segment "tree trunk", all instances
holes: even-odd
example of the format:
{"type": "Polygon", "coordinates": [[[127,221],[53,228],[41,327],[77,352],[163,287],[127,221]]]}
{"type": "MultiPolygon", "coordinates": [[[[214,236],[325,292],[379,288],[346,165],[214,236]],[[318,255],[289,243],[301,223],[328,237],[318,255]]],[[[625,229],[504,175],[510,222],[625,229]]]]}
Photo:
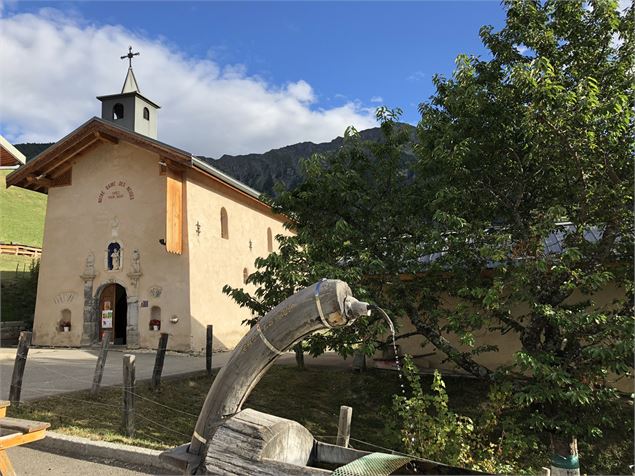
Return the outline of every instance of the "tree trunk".
{"type": "Polygon", "coordinates": [[[552,458],[551,461],[551,476],[580,476],[577,442],[575,437],[568,438],[555,435],[551,435],[552,458]]]}
{"type": "Polygon", "coordinates": [[[295,359],[299,370],[303,370],[305,369],[304,362],[304,355],[302,345],[300,342],[293,347],[293,349],[295,353],[295,359]]]}

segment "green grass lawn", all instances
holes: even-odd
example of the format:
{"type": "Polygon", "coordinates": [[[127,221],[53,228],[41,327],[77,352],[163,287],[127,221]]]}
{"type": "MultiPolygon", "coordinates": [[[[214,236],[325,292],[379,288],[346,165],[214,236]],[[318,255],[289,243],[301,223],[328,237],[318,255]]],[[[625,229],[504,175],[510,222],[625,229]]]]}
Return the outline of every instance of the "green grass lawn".
{"type": "MultiPolygon", "coordinates": [[[[347,405],[353,408],[351,432],[353,448],[377,450],[356,440],[360,440],[379,446],[400,450],[399,432],[390,410],[392,398],[399,388],[396,372],[373,369],[361,374],[333,368],[312,368],[302,371],[290,366],[274,366],[255,388],[245,406],[261,411],[297,421],[309,429],[317,439],[334,443],[340,405],[347,405]]],[[[77,392],[23,404],[19,408],[9,407],[10,416],[51,422],[54,431],[95,439],[132,444],[157,449],[169,448],[189,442],[197,417],[212,380],[205,374],[188,378],[163,380],[160,393],[154,393],[145,382],[138,383],[136,391],[136,433],[134,438],[125,437],[120,433],[122,388],[104,388],[97,398],[91,399],[89,392],[77,392]]],[[[581,452],[583,471],[595,474],[617,474],[623,468],[627,471],[633,448],[630,429],[623,429],[610,435],[596,446],[581,452]]],[[[484,382],[468,378],[446,377],[445,381],[451,408],[458,413],[473,417],[480,412],[480,404],[486,400],[488,385],[484,382]]],[[[548,464],[548,447],[531,455],[525,467],[535,469],[548,464]]],[[[422,376],[424,388],[429,389],[431,376],[422,376]]]]}
{"type": "MultiPolygon", "coordinates": [[[[274,366],[252,392],[245,406],[260,411],[295,420],[304,425],[318,438],[331,443],[336,435],[340,405],[347,405],[353,408],[351,437],[390,448],[399,448],[398,429],[393,425],[390,409],[393,394],[399,390],[398,378],[395,372],[372,369],[362,374],[331,368],[309,368],[302,372],[291,366],[274,366]]],[[[136,433],[133,439],[120,434],[122,388],[104,388],[96,399],[92,400],[88,392],[76,392],[23,404],[18,408],[10,407],[9,415],[50,422],[54,431],[97,439],[126,443],[159,449],[174,447],[189,441],[198,415],[212,380],[203,373],[199,376],[182,379],[165,379],[158,394],[152,391],[146,382],[138,383],[136,393],[142,396],[136,400],[136,433]],[[154,400],[171,408],[160,406],[148,400],[154,400]]],[[[463,384],[464,379],[447,378],[447,385],[458,408],[469,409],[484,397],[486,385],[472,380],[469,386],[463,384]]],[[[361,448],[364,444],[353,444],[361,448]]]]}
{"type": "Polygon", "coordinates": [[[19,273],[28,272],[32,259],[32,257],[0,254],[0,270],[2,281],[15,279],[21,275],[19,273]]]}
{"type": "Polygon", "coordinates": [[[0,170],[0,242],[21,244],[41,247],[42,243],[47,199],[47,195],[16,187],[6,188],[6,175],[11,171],[5,170],[0,170]]]}

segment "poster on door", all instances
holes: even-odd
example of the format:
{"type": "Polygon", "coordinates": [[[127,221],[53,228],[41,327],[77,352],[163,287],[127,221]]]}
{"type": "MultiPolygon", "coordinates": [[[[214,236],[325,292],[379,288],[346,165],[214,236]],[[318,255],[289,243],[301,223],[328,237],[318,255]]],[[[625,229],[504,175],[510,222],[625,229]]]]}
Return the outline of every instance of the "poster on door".
{"type": "Polygon", "coordinates": [[[103,310],[101,314],[101,325],[102,329],[111,329],[112,327],[113,315],[113,311],[111,310],[103,310]]]}

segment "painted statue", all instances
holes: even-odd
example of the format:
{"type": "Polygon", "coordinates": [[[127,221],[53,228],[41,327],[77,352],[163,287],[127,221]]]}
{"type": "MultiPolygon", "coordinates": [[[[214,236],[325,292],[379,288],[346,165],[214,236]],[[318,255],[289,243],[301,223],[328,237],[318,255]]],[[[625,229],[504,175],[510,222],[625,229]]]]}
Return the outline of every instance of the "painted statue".
{"type": "Polygon", "coordinates": [[[120,250],[116,247],[111,254],[112,271],[113,270],[119,270],[120,268],[120,250]]]}

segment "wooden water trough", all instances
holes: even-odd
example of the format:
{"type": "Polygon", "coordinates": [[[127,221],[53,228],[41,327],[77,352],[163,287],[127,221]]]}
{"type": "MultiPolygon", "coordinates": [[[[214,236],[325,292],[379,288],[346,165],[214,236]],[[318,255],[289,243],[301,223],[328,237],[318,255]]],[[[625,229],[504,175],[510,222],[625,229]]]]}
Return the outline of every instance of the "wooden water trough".
{"type": "MultiPolygon", "coordinates": [[[[248,409],[242,410],[242,406],[253,389],[277,358],[303,339],[316,331],[349,325],[357,318],[370,313],[369,305],[354,298],[348,285],[340,280],[323,280],[300,291],[277,306],[262,318],[241,340],[211,386],[197,421],[191,442],[160,454],[162,458],[184,474],[264,475],[307,475],[392,474],[392,470],[399,470],[399,475],[410,459],[393,455],[380,455],[316,441],[309,431],[297,422],[248,409]],[[371,466],[384,468],[371,473],[363,469],[371,466]]],[[[436,463],[425,463],[418,461],[419,469],[412,474],[479,474],[436,463]]]]}

